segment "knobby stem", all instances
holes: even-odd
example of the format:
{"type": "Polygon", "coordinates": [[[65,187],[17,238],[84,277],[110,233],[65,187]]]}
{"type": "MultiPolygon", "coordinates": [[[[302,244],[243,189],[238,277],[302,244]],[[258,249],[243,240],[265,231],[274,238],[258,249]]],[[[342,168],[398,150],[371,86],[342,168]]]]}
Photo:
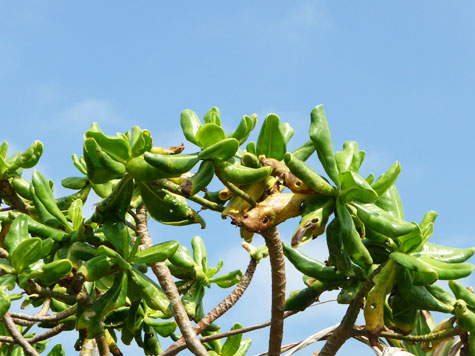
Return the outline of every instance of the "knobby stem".
{"type": "MultiPolygon", "coordinates": [[[[170,301],[174,311],[174,318],[186,342],[186,344],[192,353],[198,356],[208,356],[207,351],[197,338],[181,300],[177,287],[165,262],[160,262],[152,264],[152,270],[158,280],[160,285],[170,301]]],[[[148,230],[147,221],[147,213],[145,207],[142,205],[137,208],[136,218],[137,234],[141,240],[141,248],[144,249],[152,246],[153,243],[148,230]]]]}
{"type": "Polygon", "coordinates": [[[282,245],[277,227],[274,227],[267,230],[262,231],[261,234],[264,238],[268,249],[271,267],[272,283],[272,294],[271,321],[268,356],[278,356],[280,353],[283,335],[283,326],[285,303],[285,289],[286,285],[285,264],[282,245]]]}
{"type": "Polygon", "coordinates": [[[344,317],[340,325],[332,334],[328,339],[321,351],[320,350],[319,356],[333,356],[340,348],[352,335],[354,325],[360,310],[363,306],[364,298],[374,285],[373,279],[375,275],[381,271],[385,264],[385,262],[379,266],[363,284],[361,288],[349,306],[344,317]]]}
{"type": "MultiPolygon", "coordinates": [[[[207,328],[212,323],[226,312],[237,303],[237,302],[244,293],[251,281],[257,265],[257,261],[252,258],[243,277],[240,282],[235,288],[231,294],[229,295],[203,318],[199,322],[194,328],[195,333],[199,334],[207,328]]],[[[183,338],[180,338],[164,352],[160,356],[167,356],[176,355],[185,348],[185,342],[183,338]]]]}

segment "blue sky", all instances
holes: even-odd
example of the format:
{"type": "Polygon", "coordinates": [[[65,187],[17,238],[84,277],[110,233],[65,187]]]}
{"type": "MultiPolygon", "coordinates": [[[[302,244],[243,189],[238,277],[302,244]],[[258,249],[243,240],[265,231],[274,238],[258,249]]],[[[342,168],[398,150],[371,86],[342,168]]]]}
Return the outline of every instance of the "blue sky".
{"type": "MultiPolygon", "coordinates": [[[[56,181],[70,175],[77,175],[70,158],[72,153],[82,152],[82,135],[94,120],[108,133],[124,132],[135,124],[150,130],[156,145],[174,145],[185,141],[179,126],[180,111],[189,107],[202,116],[211,106],[219,106],[227,131],[234,129],[242,115],[256,112],[261,120],[272,111],[297,129],[289,149],[308,139],[309,113],[316,104],[324,104],[337,151],[346,140],[356,140],[368,154],[362,169],[364,173],[382,174],[396,159],[403,165],[398,184],[408,221],[419,221],[427,210],[435,210],[440,213],[432,241],[459,247],[473,246],[475,226],[473,215],[474,182],[475,46],[474,3],[469,1],[406,1],[388,2],[318,1],[165,2],[85,1],[76,3],[31,1],[20,6],[14,2],[0,1],[0,116],[3,138],[15,149],[25,149],[35,138],[44,141],[45,151],[39,167],[50,178],[56,181]]],[[[156,241],[178,237],[187,245],[195,233],[204,237],[212,262],[227,256],[224,269],[245,268],[247,256],[241,251],[238,231],[213,214],[205,213],[209,228],[203,231],[156,226],[152,227],[156,241]]],[[[249,293],[221,323],[227,329],[236,320],[247,326],[268,319],[269,284],[263,264],[249,293]]],[[[344,308],[327,304],[316,308],[306,317],[296,317],[286,325],[286,343],[301,339],[339,320],[343,314],[344,308]]],[[[266,332],[249,334],[255,340],[249,355],[265,351],[266,332]]],[[[306,249],[316,256],[325,259],[325,242],[322,237],[306,249]]],[[[289,291],[301,287],[299,275],[290,268],[289,291]]],[[[371,352],[352,341],[341,351],[340,355],[352,355],[355,349],[371,352]]],[[[282,229],[283,240],[288,240],[298,221],[289,221],[282,229]]],[[[211,309],[224,294],[212,292],[208,302],[211,309]]],[[[60,187],[56,187],[58,196],[67,192],[60,187]]]]}

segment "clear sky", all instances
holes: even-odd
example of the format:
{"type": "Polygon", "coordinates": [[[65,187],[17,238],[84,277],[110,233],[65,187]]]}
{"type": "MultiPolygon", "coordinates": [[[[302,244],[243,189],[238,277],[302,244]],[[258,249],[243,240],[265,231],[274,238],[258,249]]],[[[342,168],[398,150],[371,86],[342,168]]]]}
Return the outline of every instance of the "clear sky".
{"type": "MultiPolygon", "coordinates": [[[[69,2],[56,1],[0,2],[0,108],[1,136],[15,149],[25,149],[35,138],[44,141],[45,151],[39,167],[49,178],[58,181],[64,177],[77,174],[70,158],[72,153],[82,153],[82,135],[93,121],[97,121],[106,133],[124,132],[136,124],[150,130],[156,145],[175,145],[184,141],[179,124],[180,111],[189,107],[202,116],[211,106],[219,106],[227,131],[234,129],[243,114],[257,113],[262,121],[267,113],[274,112],[294,127],[296,134],[289,145],[291,150],[308,138],[309,114],[314,105],[324,104],[337,151],[346,140],[356,140],[368,154],[362,172],[381,174],[397,159],[402,165],[402,172],[397,184],[403,200],[407,221],[420,221],[426,211],[435,209],[439,214],[432,242],[465,248],[474,244],[475,152],[475,42],[474,1],[305,1],[191,1],[159,2],[93,1],[69,2]]],[[[204,213],[209,228],[199,232],[194,226],[185,229],[153,226],[155,242],[176,237],[188,246],[194,233],[204,237],[212,261],[225,258],[224,270],[245,269],[247,257],[241,249],[238,231],[213,214],[204,213]]],[[[226,329],[236,320],[248,326],[269,319],[270,285],[263,261],[250,292],[220,324],[226,329]]],[[[341,320],[345,308],[327,304],[313,308],[309,316],[296,316],[287,323],[285,343],[297,341],[341,320]]],[[[265,351],[267,331],[249,334],[254,340],[249,356],[265,351]]],[[[305,249],[315,257],[326,258],[325,242],[323,236],[305,249]]],[[[340,355],[371,354],[370,350],[353,341],[341,350],[340,355]]],[[[289,291],[303,287],[299,275],[290,269],[289,291]]],[[[282,227],[283,239],[288,241],[298,222],[294,220],[282,227]]],[[[211,308],[225,295],[211,290],[207,307],[211,308]]],[[[298,353],[306,356],[321,345],[298,353]]],[[[63,188],[56,187],[56,195],[67,194],[63,188]]],[[[74,340],[63,340],[71,350],[74,340]]],[[[465,281],[473,286],[474,278],[465,281]]]]}

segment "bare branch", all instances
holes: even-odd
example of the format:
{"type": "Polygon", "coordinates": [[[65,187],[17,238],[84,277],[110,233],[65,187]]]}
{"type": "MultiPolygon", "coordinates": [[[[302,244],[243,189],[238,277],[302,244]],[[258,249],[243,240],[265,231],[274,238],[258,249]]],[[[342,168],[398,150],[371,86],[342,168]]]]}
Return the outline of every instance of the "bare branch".
{"type": "MultiPolygon", "coordinates": [[[[231,294],[229,295],[203,318],[199,322],[194,328],[195,334],[200,334],[204,330],[212,323],[230,309],[241,297],[249,285],[251,281],[257,265],[256,259],[251,259],[247,269],[243,277],[240,282],[235,288],[231,294]]],[[[185,343],[184,339],[180,338],[161,355],[164,356],[175,355],[182,350],[185,343]]]]}
{"type": "MultiPolygon", "coordinates": [[[[33,344],[50,338],[58,334],[67,329],[70,325],[66,324],[58,324],[58,325],[54,327],[43,333],[37,335],[31,338],[24,339],[28,342],[28,343],[33,344]]],[[[9,343],[16,343],[16,342],[12,337],[4,336],[0,336],[0,342],[9,343]]]]}
{"type": "MultiPolygon", "coordinates": [[[[159,262],[151,265],[153,273],[155,274],[163,290],[170,301],[174,311],[174,318],[186,342],[186,344],[192,353],[198,356],[208,356],[206,349],[204,347],[199,341],[194,331],[180,298],[179,292],[168,268],[164,262],[159,262]]],[[[143,204],[137,208],[136,218],[137,234],[141,242],[141,248],[146,248],[152,246],[153,243],[148,231],[147,222],[147,213],[143,204]]]]}
{"type": "Polygon", "coordinates": [[[285,264],[281,240],[277,227],[274,227],[267,230],[262,231],[261,234],[264,238],[269,252],[269,257],[271,266],[272,280],[272,296],[271,317],[271,321],[268,356],[275,356],[280,355],[283,333],[283,327],[285,300],[286,277],[285,272],[285,264]]]}
{"type": "Polygon", "coordinates": [[[340,325],[328,339],[324,346],[318,356],[333,356],[340,348],[352,335],[353,327],[360,310],[363,305],[364,298],[374,285],[373,278],[384,267],[385,263],[383,263],[374,270],[370,277],[364,282],[361,288],[349,306],[344,316],[340,325]]]}
{"type": "Polygon", "coordinates": [[[96,342],[99,352],[100,355],[103,356],[111,356],[111,355],[107,339],[104,333],[103,333],[99,336],[95,338],[96,342]]]}
{"type": "Polygon", "coordinates": [[[22,347],[27,355],[34,356],[39,356],[39,354],[29,342],[24,337],[18,330],[11,317],[7,312],[2,319],[8,331],[11,335],[12,342],[16,343],[22,347]]]}
{"type": "Polygon", "coordinates": [[[83,344],[82,342],[80,356],[92,356],[94,352],[96,346],[96,342],[95,339],[84,339],[83,344]]]}
{"type": "Polygon", "coordinates": [[[0,197],[10,204],[13,208],[22,212],[28,214],[29,209],[29,205],[24,202],[18,195],[13,188],[10,183],[7,179],[0,179],[0,197]]]}
{"type": "Polygon", "coordinates": [[[37,315],[31,316],[26,314],[16,313],[10,313],[11,317],[17,319],[22,319],[27,321],[38,322],[56,322],[66,318],[74,314],[77,310],[77,305],[74,305],[74,306],[68,309],[53,315],[46,315],[44,316],[36,314],[37,315]]]}

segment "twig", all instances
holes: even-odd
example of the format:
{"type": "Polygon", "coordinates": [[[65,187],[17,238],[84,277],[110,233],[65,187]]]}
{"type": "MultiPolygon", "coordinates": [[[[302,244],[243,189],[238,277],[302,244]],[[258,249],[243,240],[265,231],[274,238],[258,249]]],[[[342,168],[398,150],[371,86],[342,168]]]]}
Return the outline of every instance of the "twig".
{"type": "Polygon", "coordinates": [[[127,221],[125,221],[125,225],[133,231],[136,232],[136,226],[135,226],[129,222],[127,221]]]}
{"type": "MultiPolygon", "coordinates": [[[[395,333],[385,331],[381,332],[380,337],[388,338],[392,339],[409,341],[416,342],[426,342],[428,341],[442,339],[457,335],[462,331],[458,327],[454,327],[456,328],[447,329],[437,332],[430,333],[423,335],[406,335],[395,333]]],[[[368,336],[367,330],[363,329],[353,329],[352,334],[355,336],[368,336]]]]}
{"type": "Polygon", "coordinates": [[[208,209],[220,212],[224,210],[224,207],[220,205],[202,197],[197,195],[188,195],[183,192],[180,186],[166,179],[160,179],[151,183],[161,188],[163,188],[173,193],[177,194],[186,198],[208,209]]]}
{"type": "Polygon", "coordinates": [[[50,306],[50,302],[51,302],[50,298],[46,298],[42,306],[42,307],[38,312],[38,313],[33,316],[27,315],[26,314],[10,313],[10,315],[15,324],[23,326],[32,326],[39,320],[33,320],[31,319],[45,317],[48,313],[50,306]]]}
{"type": "Polygon", "coordinates": [[[76,295],[71,295],[65,294],[50,290],[49,288],[44,288],[33,282],[27,287],[26,292],[29,294],[37,294],[48,297],[57,299],[64,302],[68,304],[82,303],[86,302],[90,299],[86,292],[82,290],[76,295]]]}
{"type": "Polygon", "coordinates": [[[216,169],[216,175],[218,178],[224,185],[226,187],[235,194],[237,195],[247,202],[251,205],[251,208],[254,208],[257,204],[255,200],[245,192],[235,185],[222,177],[221,174],[217,168],[216,169]]]}
{"type": "MultiPolygon", "coordinates": [[[[60,333],[65,330],[70,326],[66,323],[62,324],[59,324],[56,326],[43,333],[37,335],[31,338],[24,339],[30,344],[33,344],[50,338],[60,333]]],[[[0,336],[0,342],[9,343],[16,343],[16,342],[12,337],[4,336],[0,336]]]]}
{"type": "Polygon", "coordinates": [[[334,356],[339,349],[352,335],[353,327],[360,310],[363,305],[364,298],[374,285],[373,278],[384,267],[385,263],[383,263],[376,268],[368,279],[363,284],[361,288],[351,303],[346,312],[339,327],[338,327],[328,339],[324,346],[318,356],[334,356]]]}
{"type": "Polygon", "coordinates": [[[107,339],[104,333],[103,333],[99,336],[95,338],[96,342],[99,352],[100,355],[103,356],[111,356],[111,355],[107,339]]]}
{"type": "MultiPolygon", "coordinates": [[[[174,318],[186,342],[186,344],[192,353],[198,356],[208,356],[207,351],[197,338],[180,298],[178,290],[169,270],[165,262],[159,262],[151,265],[153,273],[156,275],[160,285],[170,301],[174,311],[174,318]]],[[[147,220],[147,213],[143,204],[137,208],[136,219],[137,235],[141,240],[141,248],[147,248],[153,245],[153,243],[148,231],[147,220]]]]}
{"type": "MultiPolygon", "coordinates": [[[[199,322],[194,328],[195,334],[200,334],[204,330],[212,323],[226,312],[232,307],[233,307],[243,294],[249,285],[251,281],[257,265],[256,259],[251,259],[251,260],[243,277],[240,282],[230,294],[219,304],[204,317],[199,322]]],[[[182,350],[183,350],[185,342],[183,338],[180,338],[163,353],[160,355],[167,356],[175,355],[182,350]]]]}
{"type": "Polygon", "coordinates": [[[77,305],[74,305],[74,306],[70,308],[56,314],[50,315],[38,315],[39,313],[33,316],[25,314],[17,313],[10,313],[11,317],[17,319],[21,319],[34,322],[54,322],[59,321],[68,317],[74,314],[77,310],[77,305]]]}
{"type": "MultiPolygon", "coordinates": [[[[232,330],[218,334],[214,335],[212,335],[200,338],[199,341],[203,343],[229,337],[234,335],[241,334],[249,332],[267,327],[271,325],[271,321],[268,321],[268,322],[257,324],[247,327],[239,329],[232,330]]],[[[299,312],[295,311],[289,311],[284,314],[284,319],[297,313],[299,312]]],[[[160,354],[160,356],[163,356],[163,354],[160,354]]]]}
{"type": "Polygon", "coordinates": [[[3,321],[8,331],[12,337],[12,342],[16,343],[22,347],[27,355],[34,356],[39,356],[39,354],[29,342],[24,337],[18,330],[11,317],[7,312],[3,317],[3,321]]]}
{"type": "Polygon", "coordinates": [[[283,323],[284,317],[285,295],[286,280],[285,269],[285,264],[282,245],[277,227],[274,227],[267,230],[262,231],[261,234],[264,238],[269,252],[269,257],[271,266],[272,280],[272,296],[271,317],[271,321],[268,356],[279,356],[283,337],[283,323]]]}

